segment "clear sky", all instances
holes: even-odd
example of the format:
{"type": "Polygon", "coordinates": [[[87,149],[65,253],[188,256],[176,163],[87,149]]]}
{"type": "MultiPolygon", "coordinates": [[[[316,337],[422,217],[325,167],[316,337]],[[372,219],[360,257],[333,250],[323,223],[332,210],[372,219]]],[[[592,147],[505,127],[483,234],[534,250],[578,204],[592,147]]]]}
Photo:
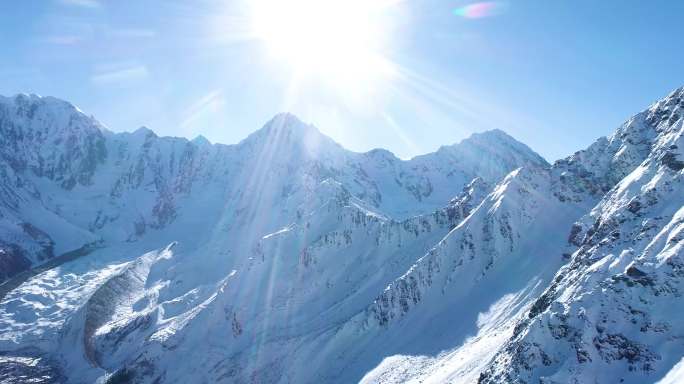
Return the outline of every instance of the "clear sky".
{"type": "Polygon", "coordinates": [[[499,128],[521,140],[552,162],[588,145],[597,137],[611,133],[623,120],[684,83],[684,52],[682,48],[684,0],[517,0],[484,2],[453,0],[329,0],[323,8],[309,0],[151,1],[58,0],[3,1],[0,7],[0,94],[33,93],[56,96],[72,102],[114,131],[130,131],[144,125],[163,135],[193,137],[201,133],[213,142],[236,143],[281,111],[293,112],[348,148],[359,152],[382,146],[405,158],[435,150],[441,145],[452,144],[477,131],[499,128]]]}

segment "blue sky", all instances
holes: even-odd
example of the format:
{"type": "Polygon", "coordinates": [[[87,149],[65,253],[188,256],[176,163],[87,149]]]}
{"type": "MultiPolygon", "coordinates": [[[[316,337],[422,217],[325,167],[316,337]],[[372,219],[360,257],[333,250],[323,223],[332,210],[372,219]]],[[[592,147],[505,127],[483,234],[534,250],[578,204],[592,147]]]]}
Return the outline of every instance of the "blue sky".
{"type": "MultiPolygon", "coordinates": [[[[249,1],[191,1],[28,0],[5,2],[0,8],[0,94],[33,93],[56,96],[70,101],[115,131],[133,130],[144,125],[163,135],[194,137],[200,133],[214,142],[237,143],[280,111],[290,110],[351,150],[363,151],[382,146],[405,158],[435,150],[441,145],[455,143],[473,132],[496,128],[506,131],[552,161],[589,145],[596,137],[609,134],[628,117],[684,83],[681,17],[684,13],[683,1],[589,0],[517,0],[488,2],[494,11],[476,18],[463,17],[463,10],[477,1],[410,0],[396,1],[383,10],[383,45],[375,48],[395,69],[389,77],[355,82],[359,92],[342,92],[321,77],[302,75],[250,35],[252,13],[249,1]]],[[[358,24],[354,19],[339,21],[350,34],[358,24]]]]}

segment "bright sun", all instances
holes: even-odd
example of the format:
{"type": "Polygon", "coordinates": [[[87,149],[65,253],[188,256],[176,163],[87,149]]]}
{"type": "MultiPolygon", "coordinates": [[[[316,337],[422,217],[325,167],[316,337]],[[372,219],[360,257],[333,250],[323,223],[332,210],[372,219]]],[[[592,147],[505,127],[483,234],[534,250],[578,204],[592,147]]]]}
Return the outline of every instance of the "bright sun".
{"type": "Polygon", "coordinates": [[[358,83],[374,79],[391,71],[391,65],[380,55],[386,41],[386,25],[384,21],[384,11],[392,2],[387,0],[253,0],[252,29],[257,38],[263,41],[273,55],[289,64],[300,76],[315,76],[329,79],[341,83],[353,81],[358,83]]]}

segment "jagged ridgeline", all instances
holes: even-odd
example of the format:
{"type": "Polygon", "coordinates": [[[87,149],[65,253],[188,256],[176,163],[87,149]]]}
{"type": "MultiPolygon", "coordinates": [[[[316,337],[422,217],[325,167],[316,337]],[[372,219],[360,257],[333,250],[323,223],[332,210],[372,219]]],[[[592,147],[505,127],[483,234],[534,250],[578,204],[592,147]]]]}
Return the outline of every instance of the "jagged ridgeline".
{"type": "Polygon", "coordinates": [[[73,383],[248,383],[401,383],[410,381],[430,383],[613,383],[676,382],[684,351],[684,327],[679,320],[683,276],[684,178],[684,89],[680,89],[625,122],[615,133],[552,165],[501,130],[485,132],[411,160],[400,160],[384,149],[353,153],[290,114],[280,114],[237,145],[212,144],[201,136],[193,140],[158,136],[147,128],[116,134],[68,103],[54,98],[23,94],[0,101],[0,382],[73,383]]]}

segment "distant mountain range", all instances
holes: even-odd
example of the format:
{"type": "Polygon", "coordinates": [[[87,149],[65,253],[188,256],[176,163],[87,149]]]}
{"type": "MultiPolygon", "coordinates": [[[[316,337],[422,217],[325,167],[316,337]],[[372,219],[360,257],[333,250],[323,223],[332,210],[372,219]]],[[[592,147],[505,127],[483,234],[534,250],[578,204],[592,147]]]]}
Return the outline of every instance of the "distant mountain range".
{"type": "Polygon", "coordinates": [[[684,380],[684,322],[680,321],[684,283],[684,88],[679,89],[623,123],[611,136],[552,164],[502,131],[487,131],[426,155],[403,161],[382,148],[363,153],[349,151],[291,114],[280,114],[237,145],[210,144],[207,140],[161,137],[144,127],[130,133],[113,133],[66,101],[33,95],[0,97],[0,382],[15,383],[445,383],[675,383],[684,380]]]}

